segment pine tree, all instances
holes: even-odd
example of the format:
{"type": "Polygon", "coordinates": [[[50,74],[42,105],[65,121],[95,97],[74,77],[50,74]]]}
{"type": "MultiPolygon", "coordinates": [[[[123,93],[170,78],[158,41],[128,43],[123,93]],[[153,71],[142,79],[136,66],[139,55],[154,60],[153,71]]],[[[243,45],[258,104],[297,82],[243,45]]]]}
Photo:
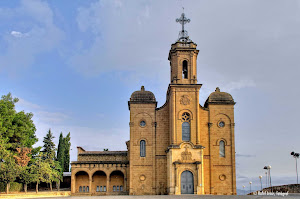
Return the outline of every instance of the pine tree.
{"type": "Polygon", "coordinates": [[[65,154],[64,157],[64,162],[63,171],[65,172],[69,172],[70,156],[70,149],[71,145],[70,138],[71,140],[70,135],[70,131],[67,136],[64,139],[64,149],[65,147],[64,154],[65,154]]]}
{"type": "Polygon", "coordinates": [[[56,150],[55,145],[53,141],[54,137],[51,131],[51,130],[50,128],[47,134],[44,138],[43,140],[44,144],[43,147],[43,151],[42,151],[44,155],[43,156],[44,160],[45,159],[55,160],[55,152],[56,150]]]}
{"type": "Polygon", "coordinates": [[[62,132],[60,134],[58,147],[57,156],[57,160],[60,164],[61,168],[64,168],[65,155],[65,151],[64,138],[62,132]]]}

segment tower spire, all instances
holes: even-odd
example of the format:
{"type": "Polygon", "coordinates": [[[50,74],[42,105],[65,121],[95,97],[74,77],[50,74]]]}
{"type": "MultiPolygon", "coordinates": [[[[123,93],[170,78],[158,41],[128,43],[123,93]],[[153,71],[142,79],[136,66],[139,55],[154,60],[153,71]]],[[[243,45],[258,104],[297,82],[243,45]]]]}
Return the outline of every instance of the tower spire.
{"type": "Polygon", "coordinates": [[[182,25],[182,29],[179,33],[179,36],[178,41],[180,41],[185,42],[190,41],[188,34],[188,33],[184,28],[184,26],[185,24],[190,22],[190,19],[186,18],[184,12],[184,6],[183,9],[183,14],[182,12],[181,17],[176,19],[176,22],[181,24],[182,25]]]}

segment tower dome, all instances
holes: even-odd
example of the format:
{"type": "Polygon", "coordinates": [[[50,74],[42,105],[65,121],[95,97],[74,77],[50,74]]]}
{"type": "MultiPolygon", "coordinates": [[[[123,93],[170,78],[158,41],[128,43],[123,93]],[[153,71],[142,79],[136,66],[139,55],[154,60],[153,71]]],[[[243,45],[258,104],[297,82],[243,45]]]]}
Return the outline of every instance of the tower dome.
{"type": "Polygon", "coordinates": [[[153,93],[149,91],[145,91],[144,85],[143,87],[142,85],[141,90],[133,92],[130,98],[130,102],[141,103],[156,103],[156,99],[154,94],[153,93]]]}
{"type": "Polygon", "coordinates": [[[223,92],[220,91],[220,90],[218,86],[215,91],[216,92],[211,93],[205,103],[205,107],[209,106],[207,105],[210,104],[230,104],[234,105],[235,103],[233,98],[229,93],[223,92]]]}

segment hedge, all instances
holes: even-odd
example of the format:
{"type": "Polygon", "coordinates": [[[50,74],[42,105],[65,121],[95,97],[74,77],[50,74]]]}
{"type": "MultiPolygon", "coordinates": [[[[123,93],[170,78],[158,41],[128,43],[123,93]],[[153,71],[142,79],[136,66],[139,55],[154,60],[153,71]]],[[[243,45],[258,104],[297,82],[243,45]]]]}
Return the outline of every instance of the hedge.
{"type": "MultiPolygon", "coordinates": [[[[23,190],[23,184],[21,183],[16,182],[12,182],[11,184],[10,182],[10,190],[8,191],[13,192],[19,192],[23,190]]],[[[0,183],[0,192],[6,192],[6,184],[4,183],[0,183]]]]}

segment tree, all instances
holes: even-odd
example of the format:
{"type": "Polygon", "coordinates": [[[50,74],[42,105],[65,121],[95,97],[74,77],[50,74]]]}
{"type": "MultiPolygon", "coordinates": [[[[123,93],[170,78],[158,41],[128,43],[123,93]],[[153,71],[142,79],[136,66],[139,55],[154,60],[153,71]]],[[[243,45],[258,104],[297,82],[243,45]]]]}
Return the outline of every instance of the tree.
{"type": "Polygon", "coordinates": [[[31,158],[27,155],[31,154],[32,149],[30,148],[26,148],[26,147],[24,148],[17,148],[18,155],[15,155],[14,157],[16,161],[17,165],[18,164],[20,169],[20,173],[19,178],[22,183],[23,183],[24,187],[24,190],[26,194],[27,192],[27,184],[28,184],[33,181],[33,177],[31,171],[31,167],[28,167],[28,164],[31,158]]]}
{"type": "Polygon", "coordinates": [[[65,153],[64,138],[62,132],[60,134],[58,146],[57,155],[57,160],[60,164],[61,168],[65,167],[64,166],[64,164],[65,158],[64,160],[65,153]]]}
{"type": "Polygon", "coordinates": [[[32,149],[24,147],[25,148],[18,148],[16,149],[18,153],[19,154],[14,156],[14,157],[16,161],[16,163],[20,166],[24,167],[28,165],[28,161],[29,162],[31,158],[27,155],[31,153],[32,149]]]}
{"type": "Polygon", "coordinates": [[[38,189],[40,182],[43,182],[50,183],[51,181],[52,170],[50,164],[44,160],[45,154],[44,154],[41,152],[37,157],[34,163],[31,168],[32,170],[33,183],[34,182],[36,182],[36,193],[38,193],[38,189]]]}
{"type": "Polygon", "coordinates": [[[19,176],[20,180],[24,185],[24,190],[26,194],[27,192],[27,185],[31,183],[32,182],[36,182],[34,181],[35,179],[35,175],[33,169],[33,165],[28,166],[28,165],[24,167],[20,167],[20,174],[19,176]]]}
{"type": "Polygon", "coordinates": [[[12,154],[10,151],[7,151],[6,154],[3,158],[4,162],[1,163],[0,168],[0,181],[6,184],[6,191],[7,195],[9,193],[10,183],[16,180],[16,178],[19,174],[19,166],[16,164],[12,154]]]}
{"type": "Polygon", "coordinates": [[[46,135],[43,140],[44,145],[43,146],[43,151],[42,151],[44,156],[43,157],[44,159],[48,159],[55,160],[55,152],[56,150],[55,145],[53,141],[54,137],[51,131],[51,129],[49,129],[48,133],[46,135]]]}
{"type": "Polygon", "coordinates": [[[13,98],[10,92],[6,95],[3,95],[0,101],[0,133],[7,143],[8,144],[7,149],[13,151],[14,151],[19,147],[26,147],[31,148],[38,140],[35,135],[36,128],[32,120],[33,114],[31,113],[25,113],[24,111],[16,112],[15,108],[15,104],[19,101],[18,98],[13,98]]]}
{"type": "Polygon", "coordinates": [[[109,149],[103,149],[103,151],[109,151],[109,149]]]}
{"type": "Polygon", "coordinates": [[[70,131],[64,139],[64,148],[65,146],[64,152],[65,156],[64,157],[64,162],[63,171],[65,172],[69,172],[70,158],[70,150],[71,144],[70,139],[71,139],[70,135],[70,131]]]}
{"type": "MultiPolygon", "coordinates": [[[[63,179],[63,170],[59,162],[58,161],[54,161],[54,163],[52,167],[52,174],[51,181],[54,182],[56,182],[57,189],[59,192],[60,187],[60,183],[63,179]]],[[[52,190],[52,183],[51,184],[51,192],[52,190]]]]}

